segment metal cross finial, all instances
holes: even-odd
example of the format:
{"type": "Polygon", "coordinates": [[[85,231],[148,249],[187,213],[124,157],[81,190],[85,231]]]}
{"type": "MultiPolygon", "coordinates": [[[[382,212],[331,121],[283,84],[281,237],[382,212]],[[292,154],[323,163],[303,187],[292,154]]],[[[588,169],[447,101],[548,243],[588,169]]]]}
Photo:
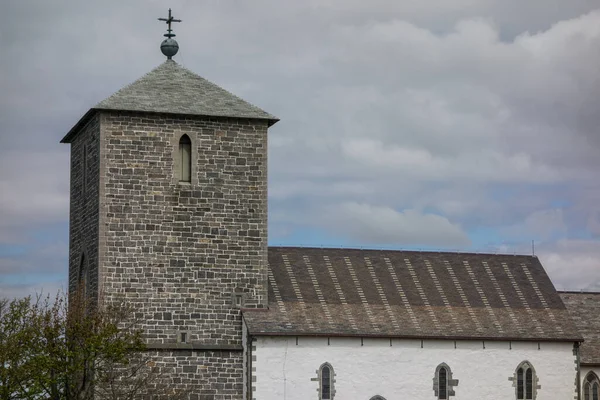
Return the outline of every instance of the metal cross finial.
{"type": "Polygon", "coordinates": [[[159,21],[165,21],[168,26],[168,30],[167,28],[168,33],[164,34],[165,37],[170,38],[171,38],[177,35],[172,33],[171,23],[174,22],[183,22],[179,19],[174,19],[171,14],[171,10],[169,7],[169,13],[168,18],[158,18],[159,21]]]}

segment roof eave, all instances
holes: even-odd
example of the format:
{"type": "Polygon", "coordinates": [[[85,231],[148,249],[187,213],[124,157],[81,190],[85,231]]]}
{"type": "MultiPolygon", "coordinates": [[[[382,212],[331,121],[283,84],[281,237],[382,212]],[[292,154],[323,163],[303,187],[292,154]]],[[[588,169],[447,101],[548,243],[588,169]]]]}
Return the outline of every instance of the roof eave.
{"type": "Polygon", "coordinates": [[[422,335],[402,335],[380,334],[341,333],[323,332],[316,333],[312,332],[270,332],[262,331],[258,332],[248,329],[251,336],[297,336],[320,337],[340,337],[363,338],[376,338],[399,339],[437,340],[459,340],[463,341],[467,340],[474,341],[514,341],[537,342],[577,342],[581,343],[585,340],[581,337],[547,338],[521,337],[481,337],[459,336],[438,336],[434,335],[430,336],[422,335]]]}
{"type": "Polygon", "coordinates": [[[153,111],[135,110],[128,110],[124,109],[122,110],[98,107],[93,107],[87,111],[73,127],[69,131],[59,143],[71,143],[72,140],[81,129],[98,111],[135,112],[153,114],[164,114],[184,116],[210,117],[215,118],[232,118],[247,119],[267,121],[268,127],[272,126],[281,119],[272,116],[263,118],[257,117],[249,117],[231,116],[219,115],[197,114],[174,113],[153,111]]]}
{"type": "Polygon", "coordinates": [[[69,131],[61,140],[60,143],[71,143],[72,140],[81,129],[95,114],[98,109],[94,108],[90,108],[79,120],[69,131]]]}

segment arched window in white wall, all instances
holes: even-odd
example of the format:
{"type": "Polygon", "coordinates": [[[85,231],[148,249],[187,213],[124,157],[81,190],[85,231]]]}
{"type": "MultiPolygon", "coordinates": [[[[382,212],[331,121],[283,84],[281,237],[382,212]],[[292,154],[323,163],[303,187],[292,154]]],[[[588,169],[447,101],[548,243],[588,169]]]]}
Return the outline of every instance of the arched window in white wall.
{"type": "Polygon", "coordinates": [[[445,362],[437,366],[433,380],[433,388],[436,399],[441,399],[446,400],[455,395],[454,387],[458,385],[458,380],[452,378],[452,373],[450,368],[445,362]]]}
{"type": "Polygon", "coordinates": [[[374,396],[369,400],[387,400],[383,397],[378,395],[376,395],[374,396]]]}
{"type": "Polygon", "coordinates": [[[317,370],[319,385],[318,391],[319,395],[318,400],[333,400],[335,395],[335,386],[334,388],[335,380],[335,374],[332,366],[328,363],[325,363],[320,366],[319,370],[317,370]]]}
{"type": "Polygon", "coordinates": [[[513,381],[516,381],[516,400],[535,400],[538,387],[538,379],[532,364],[524,360],[517,368],[513,381]]]}
{"type": "Polygon", "coordinates": [[[594,372],[589,372],[584,380],[583,389],[583,400],[599,400],[600,390],[600,381],[597,376],[594,372]]]}
{"type": "Polygon", "coordinates": [[[191,182],[191,161],[192,145],[189,136],[184,134],[179,140],[178,171],[177,170],[179,182],[184,182],[188,183],[191,182]]]}

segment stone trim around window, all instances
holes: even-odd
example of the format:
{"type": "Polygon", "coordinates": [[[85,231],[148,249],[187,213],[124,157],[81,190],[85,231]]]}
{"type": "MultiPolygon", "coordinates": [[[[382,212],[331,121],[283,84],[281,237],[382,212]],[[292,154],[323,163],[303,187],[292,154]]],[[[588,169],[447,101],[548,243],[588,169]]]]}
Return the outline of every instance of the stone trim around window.
{"type": "MultiPolygon", "coordinates": [[[[523,361],[516,367],[512,376],[507,379],[511,381],[515,391],[515,399],[519,400],[517,382],[518,382],[517,375],[518,371],[522,368],[525,370],[530,369],[532,372],[532,400],[535,400],[537,397],[537,392],[541,387],[536,371],[532,364],[528,361],[523,361]]],[[[524,398],[527,396],[525,395],[522,397],[524,398]]]]}
{"type": "Polygon", "coordinates": [[[311,379],[311,381],[318,381],[317,396],[317,400],[323,400],[322,396],[322,381],[321,377],[322,371],[324,367],[329,367],[330,371],[330,378],[331,382],[330,391],[330,398],[326,400],[334,400],[336,391],[335,386],[336,379],[335,378],[336,374],[331,364],[326,362],[320,366],[318,370],[316,370],[317,377],[311,379]]]}
{"type": "Polygon", "coordinates": [[[453,375],[451,370],[449,366],[445,363],[441,363],[436,367],[435,374],[433,380],[433,389],[436,399],[439,399],[439,373],[442,367],[446,369],[447,375],[446,380],[447,378],[447,398],[455,395],[454,387],[458,386],[459,380],[457,379],[453,379],[453,375]]]}

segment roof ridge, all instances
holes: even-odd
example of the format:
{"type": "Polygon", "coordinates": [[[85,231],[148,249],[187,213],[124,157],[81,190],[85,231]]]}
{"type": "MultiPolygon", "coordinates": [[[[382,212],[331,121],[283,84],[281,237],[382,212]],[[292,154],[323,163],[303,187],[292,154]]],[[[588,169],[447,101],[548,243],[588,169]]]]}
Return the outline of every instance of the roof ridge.
{"type": "Polygon", "coordinates": [[[279,245],[269,245],[268,248],[279,249],[291,249],[314,250],[337,250],[360,251],[389,252],[403,252],[412,253],[435,254],[452,254],[473,255],[486,256],[484,255],[494,256],[527,257],[535,259],[538,259],[537,255],[518,253],[505,253],[499,252],[495,253],[483,251],[479,251],[438,249],[401,249],[381,248],[359,247],[333,246],[315,246],[311,245],[307,246],[279,245]]]}

